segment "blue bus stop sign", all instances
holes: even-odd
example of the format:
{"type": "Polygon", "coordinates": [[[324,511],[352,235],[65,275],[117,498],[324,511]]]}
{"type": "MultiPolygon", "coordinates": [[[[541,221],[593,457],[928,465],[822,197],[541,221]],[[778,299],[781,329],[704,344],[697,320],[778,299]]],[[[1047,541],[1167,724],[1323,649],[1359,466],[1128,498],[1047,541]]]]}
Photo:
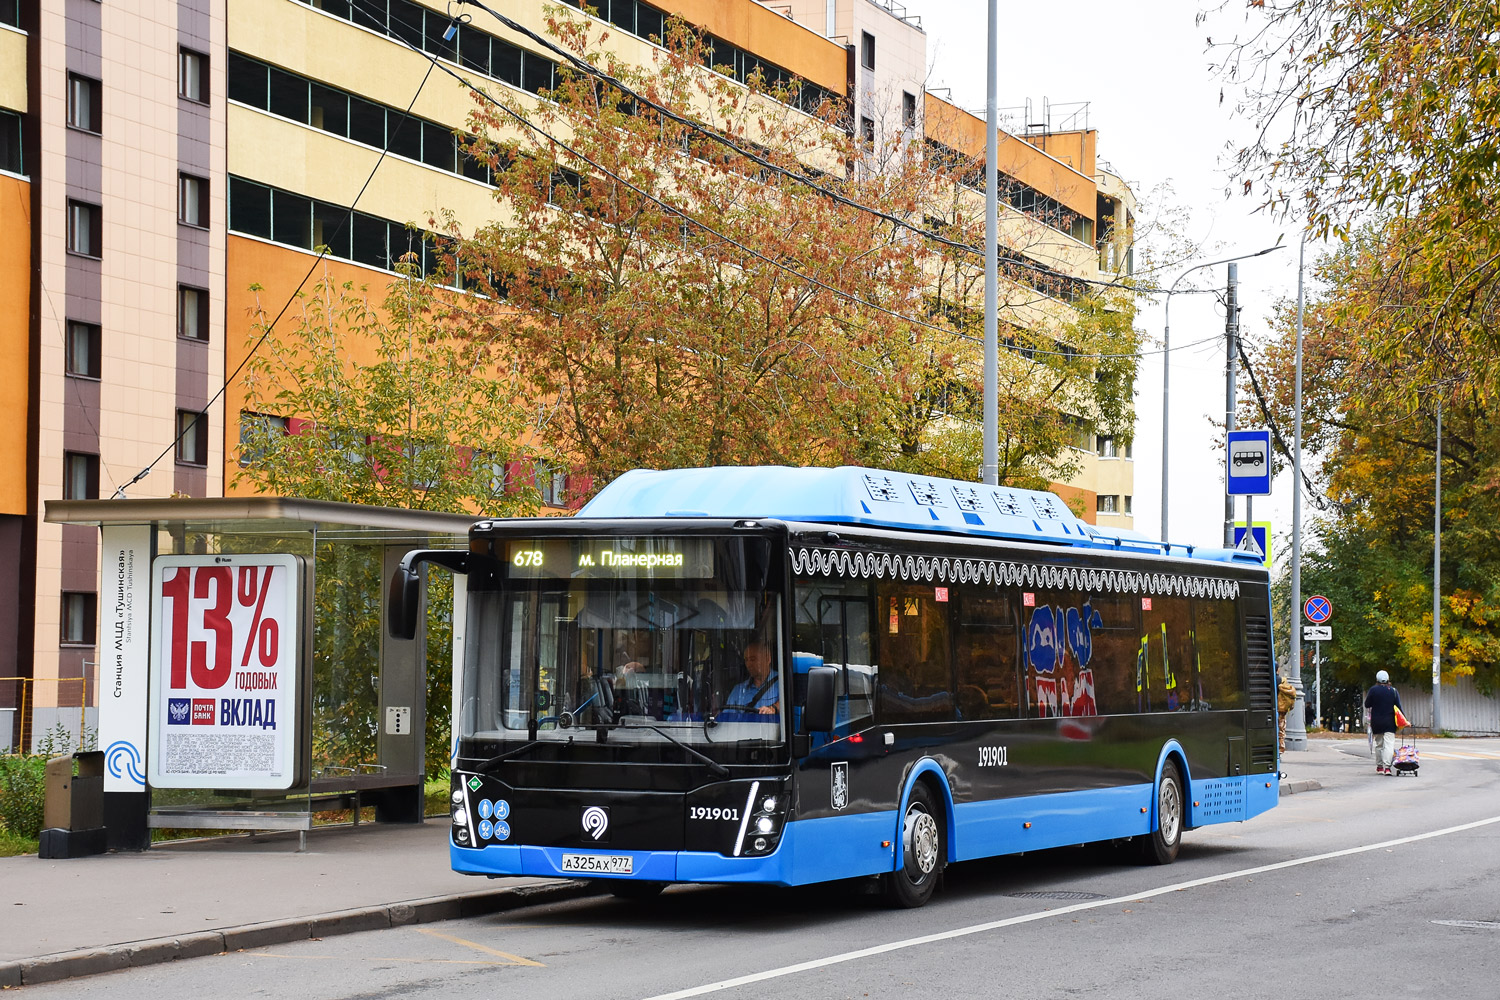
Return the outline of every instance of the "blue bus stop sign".
{"type": "Polygon", "coordinates": [[[1268,429],[1231,430],[1227,436],[1227,485],[1229,495],[1269,495],[1271,491],[1271,433],[1268,429]]]}

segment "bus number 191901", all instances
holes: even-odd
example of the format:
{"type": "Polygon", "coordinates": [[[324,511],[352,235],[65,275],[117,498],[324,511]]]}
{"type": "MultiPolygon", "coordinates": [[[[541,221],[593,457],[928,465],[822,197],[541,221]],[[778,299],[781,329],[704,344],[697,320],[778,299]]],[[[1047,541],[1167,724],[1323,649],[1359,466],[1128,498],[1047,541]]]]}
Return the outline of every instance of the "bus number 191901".
{"type": "Polygon", "coordinates": [[[1007,746],[979,746],[979,767],[1008,766],[1007,751],[1007,746]]]}

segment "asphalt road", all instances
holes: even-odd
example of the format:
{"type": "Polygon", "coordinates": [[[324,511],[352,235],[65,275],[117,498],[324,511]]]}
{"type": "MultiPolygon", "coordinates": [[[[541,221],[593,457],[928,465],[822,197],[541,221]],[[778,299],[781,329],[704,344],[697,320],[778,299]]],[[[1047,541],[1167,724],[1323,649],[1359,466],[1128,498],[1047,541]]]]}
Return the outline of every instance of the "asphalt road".
{"type": "Polygon", "coordinates": [[[1421,778],[1374,776],[1362,743],[1317,744],[1312,751],[1331,776],[1323,790],[1286,797],[1277,809],[1248,823],[1206,828],[1187,835],[1178,863],[1162,868],[1135,867],[1106,849],[1069,849],[953,866],[942,892],[921,911],[890,911],[852,885],[785,890],[677,887],[646,904],[601,897],[466,921],[393,929],[207,958],[22,990],[27,996],[135,998],[218,996],[325,998],[386,997],[667,998],[699,996],[730,998],[944,997],[1095,998],[1379,997],[1488,998],[1500,996],[1500,752],[1494,741],[1447,741],[1424,751],[1421,778]]]}

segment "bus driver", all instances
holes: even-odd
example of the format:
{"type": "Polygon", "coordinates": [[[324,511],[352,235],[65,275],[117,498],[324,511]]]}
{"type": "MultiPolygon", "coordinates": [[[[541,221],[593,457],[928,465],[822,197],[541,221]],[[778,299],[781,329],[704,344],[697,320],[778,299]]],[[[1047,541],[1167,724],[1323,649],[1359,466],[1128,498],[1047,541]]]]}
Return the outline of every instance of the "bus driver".
{"type": "MultiPolygon", "coordinates": [[[[774,716],[778,713],[779,693],[779,678],[771,673],[772,654],[769,646],[764,640],[754,639],[746,646],[743,656],[748,677],[730,691],[725,706],[726,711],[737,715],[748,716],[761,715],[774,716]]],[[[772,721],[746,718],[741,721],[772,721]]]]}

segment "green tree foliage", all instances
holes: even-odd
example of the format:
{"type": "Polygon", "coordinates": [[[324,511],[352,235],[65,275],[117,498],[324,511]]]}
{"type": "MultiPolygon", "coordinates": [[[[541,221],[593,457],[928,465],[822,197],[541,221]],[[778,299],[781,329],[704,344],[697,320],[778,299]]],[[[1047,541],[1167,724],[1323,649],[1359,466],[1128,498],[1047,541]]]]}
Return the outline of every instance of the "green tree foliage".
{"type": "MultiPolygon", "coordinates": [[[[502,515],[534,512],[537,502],[534,486],[505,482],[507,464],[517,451],[525,410],[514,401],[516,389],[503,353],[482,338],[455,333],[441,321],[443,292],[406,271],[391,284],[378,308],[365,290],[324,278],[299,300],[302,308],[287,327],[268,331],[268,316],[257,315],[251,343],[267,336],[246,370],[247,410],[287,420],[247,418],[242,425],[239,481],[278,495],[420,509],[502,515]]],[[[383,549],[380,544],[343,539],[315,545],[313,767],[352,767],[376,762],[378,726],[383,549]]],[[[427,772],[440,773],[447,769],[451,726],[452,579],[446,572],[431,572],[428,579],[427,772]]]]}
{"type": "MultiPolygon", "coordinates": [[[[1491,207],[1500,169],[1500,6],[1452,0],[1270,0],[1247,7],[1244,34],[1220,49],[1225,76],[1243,94],[1239,107],[1258,126],[1257,140],[1237,152],[1243,189],[1273,209],[1303,214],[1311,231],[1338,237],[1342,245],[1319,265],[1323,294],[1309,311],[1305,384],[1307,441],[1323,462],[1320,485],[1332,505],[1319,527],[1322,548],[1306,564],[1304,582],[1337,598],[1339,632],[1335,653],[1355,684],[1381,666],[1420,681],[1430,670],[1436,408],[1443,412],[1443,568],[1441,584],[1446,675],[1472,675],[1482,690],[1496,688],[1500,633],[1496,515],[1500,513],[1500,450],[1491,431],[1500,365],[1496,339],[1500,225],[1491,207]]],[[[1292,322],[1289,314],[1259,360],[1273,410],[1284,427],[1291,419],[1292,322]]]]}
{"type": "Polygon", "coordinates": [[[262,342],[243,374],[248,411],[290,420],[248,418],[242,422],[237,482],[274,494],[414,509],[479,512],[500,516],[534,510],[537,500],[529,489],[506,489],[505,468],[526,425],[506,345],[461,333],[442,321],[450,313],[441,290],[411,274],[414,265],[403,264],[404,276],[390,284],[380,305],[372,304],[368,291],[324,277],[299,298],[300,311],[289,325],[272,328],[263,310],[252,319],[250,343],[262,342]]]}

